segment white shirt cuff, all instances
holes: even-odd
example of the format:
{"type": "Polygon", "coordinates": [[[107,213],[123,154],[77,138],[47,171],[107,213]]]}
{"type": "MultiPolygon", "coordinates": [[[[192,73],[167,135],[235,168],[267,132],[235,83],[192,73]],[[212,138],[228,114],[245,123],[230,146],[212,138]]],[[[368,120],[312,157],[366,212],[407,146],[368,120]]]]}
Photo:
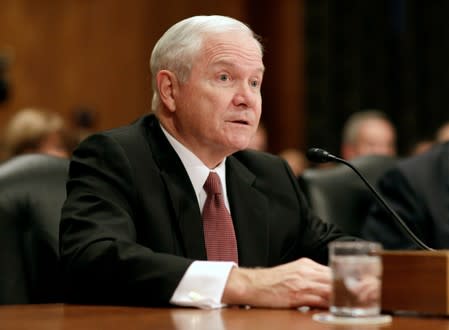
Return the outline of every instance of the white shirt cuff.
{"type": "Polygon", "coordinates": [[[230,272],[233,267],[237,265],[233,262],[209,261],[194,261],[188,268],[171,298],[170,303],[176,305],[202,308],[207,309],[221,308],[227,306],[221,303],[223,292],[230,272]]]}

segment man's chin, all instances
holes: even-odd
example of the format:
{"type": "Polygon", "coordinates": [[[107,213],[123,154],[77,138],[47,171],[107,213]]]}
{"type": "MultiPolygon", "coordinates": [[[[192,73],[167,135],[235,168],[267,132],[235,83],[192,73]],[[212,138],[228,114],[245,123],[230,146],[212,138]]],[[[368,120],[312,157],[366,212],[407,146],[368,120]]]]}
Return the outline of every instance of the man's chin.
{"type": "Polygon", "coordinates": [[[248,149],[249,145],[250,145],[250,141],[248,140],[244,140],[246,141],[237,141],[232,144],[235,150],[234,152],[240,151],[243,150],[248,149]]]}
{"type": "Polygon", "coordinates": [[[250,138],[245,135],[238,134],[234,135],[228,136],[226,143],[225,141],[226,147],[227,151],[228,150],[229,154],[246,149],[250,146],[251,138],[250,138]]]}

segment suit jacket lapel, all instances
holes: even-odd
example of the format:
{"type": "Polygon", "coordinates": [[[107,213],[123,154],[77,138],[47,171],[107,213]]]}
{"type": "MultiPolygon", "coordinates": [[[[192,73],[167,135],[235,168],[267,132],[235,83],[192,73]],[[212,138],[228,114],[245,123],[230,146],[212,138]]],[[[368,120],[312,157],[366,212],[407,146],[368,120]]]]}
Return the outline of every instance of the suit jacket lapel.
{"type": "Polygon", "coordinates": [[[201,215],[196,196],[187,173],[180,159],[166,138],[162,131],[156,118],[150,120],[149,131],[149,142],[157,163],[161,171],[161,176],[167,188],[173,210],[177,224],[181,234],[179,238],[185,250],[186,257],[194,259],[205,260],[207,259],[203,234],[201,215]]]}
{"type": "Polygon", "coordinates": [[[268,219],[269,216],[268,201],[265,195],[260,192],[254,185],[256,178],[254,174],[234,157],[230,156],[227,160],[226,168],[228,198],[230,203],[231,213],[233,220],[237,238],[240,265],[245,266],[259,266],[268,264],[268,244],[269,240],[268,219]]]}
{"type": "MultiPolygon", "coordinates": [[[[230,156],[227,160],[227,191],[239,249],[239,261],[242,266],[259,266],[268,264],[268,232],[268,221],[269,213],[267,197],[253,186],[256,176],[234,157],[230,156]]],[[[207,260],[203,232],[201,214],[193,187],[180,159],[164,135],[155,116],[148,116],[148,140],[156,161],[161,171],[161,176],[165,184],[173,206],[173,211],[181,234],[182,244],[185,250],[186,257],[201,260],[207,260]]]]}
{"type": "Polygon", "coordinates": [[[162,177],[165,182],[171,199],[176,220],[180,229],[182,242],[187,256],[189,258],[203,260],[207,260],[203,233],[202,220],[195,193],[189,181],[186,183],[182,181],[184,175],[180,175],[178,171],[165,171],[161,173],[162,177]]]}

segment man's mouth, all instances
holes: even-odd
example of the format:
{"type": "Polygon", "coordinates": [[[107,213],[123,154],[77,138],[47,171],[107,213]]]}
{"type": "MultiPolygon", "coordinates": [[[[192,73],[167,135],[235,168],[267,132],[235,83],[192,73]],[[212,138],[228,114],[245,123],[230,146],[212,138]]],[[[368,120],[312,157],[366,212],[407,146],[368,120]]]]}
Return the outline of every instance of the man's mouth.
{"type": "Polygon", "coordinates": [[[232,122],[232,123],[244,125],[249,125],[249,122],[245,120],[235,120],[230,122],[232,122]]]}

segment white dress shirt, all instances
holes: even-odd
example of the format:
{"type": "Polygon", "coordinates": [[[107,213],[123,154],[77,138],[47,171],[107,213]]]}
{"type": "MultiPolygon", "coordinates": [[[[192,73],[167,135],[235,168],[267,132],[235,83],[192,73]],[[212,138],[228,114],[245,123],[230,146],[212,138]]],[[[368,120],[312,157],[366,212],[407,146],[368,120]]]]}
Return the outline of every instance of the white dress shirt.
{"type": "MultiPolygon", "coordinates": [[[[237,266],[234,262],[210,261],[194,261],[187,270],[170,300],[170,303],[177,305],[205,308],[220,308],[226,306],[221,301],[225,285],[232,267],[237,266]]],[[[211,170],[195,155],[166,131],[161,125],[162,130],[169,142],[180,158],[187,172],[194,189],[199,205],[201,211],[203,209],[207,196],[203,186],[211,170]]],[[[218,174],[221,181],[226,208],[230,211],[226,185],[226,174],[225,159],[221,164],[212,170],[218,174]]]]}

